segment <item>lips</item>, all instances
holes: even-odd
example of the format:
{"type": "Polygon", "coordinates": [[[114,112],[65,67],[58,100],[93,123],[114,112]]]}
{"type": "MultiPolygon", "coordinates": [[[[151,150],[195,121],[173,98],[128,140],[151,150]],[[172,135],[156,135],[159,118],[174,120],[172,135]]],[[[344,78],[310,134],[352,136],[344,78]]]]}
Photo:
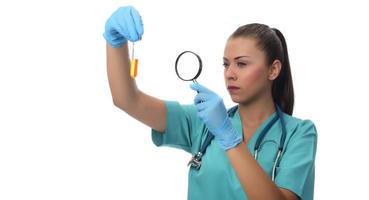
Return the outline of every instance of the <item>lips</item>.
{"type": "Polygon", "coordinates": [[[228,86],[227,88],[230,94],[234,94],[238,92],[237,91],[241,88],[234,86],[228,86]]]}
{"type": "Polygon", "coordinates": [[[227,86],[228,90],[232,90],[241,89],[239,87],[233,86],[228,86],[228,88],[227,86]]]}

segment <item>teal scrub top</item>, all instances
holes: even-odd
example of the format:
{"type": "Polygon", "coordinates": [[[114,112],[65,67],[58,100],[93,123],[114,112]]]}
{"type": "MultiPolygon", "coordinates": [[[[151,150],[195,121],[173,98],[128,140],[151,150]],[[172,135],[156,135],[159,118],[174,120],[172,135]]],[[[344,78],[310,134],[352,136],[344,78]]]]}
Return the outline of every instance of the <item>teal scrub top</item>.
{"type": "MultiPolygon", "coordinates": [[[[286,126],[287,134],[284,146],[284,151],[281,158],[280,163],[276,170],[275,183],[278,187],[287,189],[293,192],[303,200],[308,200],[313,199],[314,189],[314,163],[317,145],[317,132],[315,126],[311,120],[302,120],[283,113],[286,126]]],[[[216,140],[212,140],[206,151],[202,159],[202,164],[200,170],[189,168],[188,181],[188,200],[202,200],[206,199],[217,200],[241,200],[248,199],[228,158],[225,151],[221,149],[216,140]]],[[[205,139],[207,133],[204,124],[197,116],[196,106],[192,105],[182,105],[174,101],[165,101],[167,112],[166,131],[162,133],[152,129],[152,141],[157,146],[166,146],[184,150],[193,155],[198,152],[205,139]]],[[[282,129],[279,121],[276,122],[268,132],[260,146],[257,161],[266,173],[271,177],[273,164],[277,153],[282,129]]],[[[254,147],[259,134],[268,123],[277,114],[275,112],[265,120],[255,132],[248,143],[248,149],[253,156],[254,154],[254,147]]],[[[234,115],[230,116],[233,125],[240,135],[242,133],[242,126],[238,108],[234,115]]]]}

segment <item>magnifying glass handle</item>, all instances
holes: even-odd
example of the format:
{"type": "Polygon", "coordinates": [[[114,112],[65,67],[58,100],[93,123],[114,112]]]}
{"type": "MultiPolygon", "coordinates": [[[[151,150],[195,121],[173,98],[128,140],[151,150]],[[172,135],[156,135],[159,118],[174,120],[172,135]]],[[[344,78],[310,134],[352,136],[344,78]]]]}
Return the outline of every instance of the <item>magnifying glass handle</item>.
{"type": "MultiPolygon", "coordinates": [[[[191,80],[194,81],[192,82],[198,84],[198,81],[197,83],[196,79],[191,80]]],[[[199,93],[199,91],[196,92],[199,93]]]]}
{"type": "MultiPolygon", "coordinates": [[[[197,79],[193,79],[193,82],[197,84],[199,83],[195,80],[197,79]]],[[[200,103],[203,103],[204,101],[202,97],[200,103]]],[[[195,91],[198,93],[199,95],[199,91],[195,91]]]]}

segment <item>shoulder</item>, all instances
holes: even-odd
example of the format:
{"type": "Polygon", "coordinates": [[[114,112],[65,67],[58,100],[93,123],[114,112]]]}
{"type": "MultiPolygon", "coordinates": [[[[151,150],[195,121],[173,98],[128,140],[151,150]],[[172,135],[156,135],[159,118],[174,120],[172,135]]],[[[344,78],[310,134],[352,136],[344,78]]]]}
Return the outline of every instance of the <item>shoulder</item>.
{"type": "Polygon", "coordinates": [[[292,116],[285,113],[283,113],[283,117],[285,121],[287,131],[291,138],[292,137],[297,137],[307,135],[314,135],[316,138],[317,134],[317,130],[315,125],[313,121],[309,119],[303,119],[292,116]]]}
{"type": "Polygon", "coordinates": [[[284,145],[285,153],[288,152],[287,155],[300,155],[304,156],[305,161],[314,162],[318,141],[317,130],[312,120],[308,119],[302,119],[291,116],[284,113],[284,117],[286,125],[287,133],[286,140],[284,145]]]}

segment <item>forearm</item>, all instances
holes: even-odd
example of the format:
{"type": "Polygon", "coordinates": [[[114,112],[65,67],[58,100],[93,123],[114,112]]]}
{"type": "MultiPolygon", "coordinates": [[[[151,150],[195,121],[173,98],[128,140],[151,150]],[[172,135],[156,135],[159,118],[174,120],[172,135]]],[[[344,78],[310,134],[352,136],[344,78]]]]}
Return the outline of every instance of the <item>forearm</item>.
{"type": "Polygon", "coordinates": [[[134,79],[130,77],[130,63],[127,43],[122,46],[123,47],[117,48],[113,48],[108,44],[106,45],[107,51],[107,71],[109,83],[110,88],[114,104],[119,107],[123,109],[127,108],[132,107],[131,104],[137,102],[139,91],[137,87],[134,79]]]}
{"type": "Polygon", "coordinates": [[[273,182],[270,178],[263,170],[258,164],[248,150],[245,142],[241,142],[240,144],[226,152],[229,159],[245,192],[250,200],[266,200],[264,199],[273,200],[283,200],[285,199],[281,191],[273,182]]]}
{"type": "Polygon", "coordinates": [[[136,85],[135,79],[131,78],[129,73],[130,67],[130,63],[127,44],[125,44],[119,48],[113,48],[107,44],[107,67],[109,83],[114,104],[131,116],[152,128],[161,132],[164,132],[166,125],[166,109],[164,101],[148,95],[139,90],[136,85]]]}

